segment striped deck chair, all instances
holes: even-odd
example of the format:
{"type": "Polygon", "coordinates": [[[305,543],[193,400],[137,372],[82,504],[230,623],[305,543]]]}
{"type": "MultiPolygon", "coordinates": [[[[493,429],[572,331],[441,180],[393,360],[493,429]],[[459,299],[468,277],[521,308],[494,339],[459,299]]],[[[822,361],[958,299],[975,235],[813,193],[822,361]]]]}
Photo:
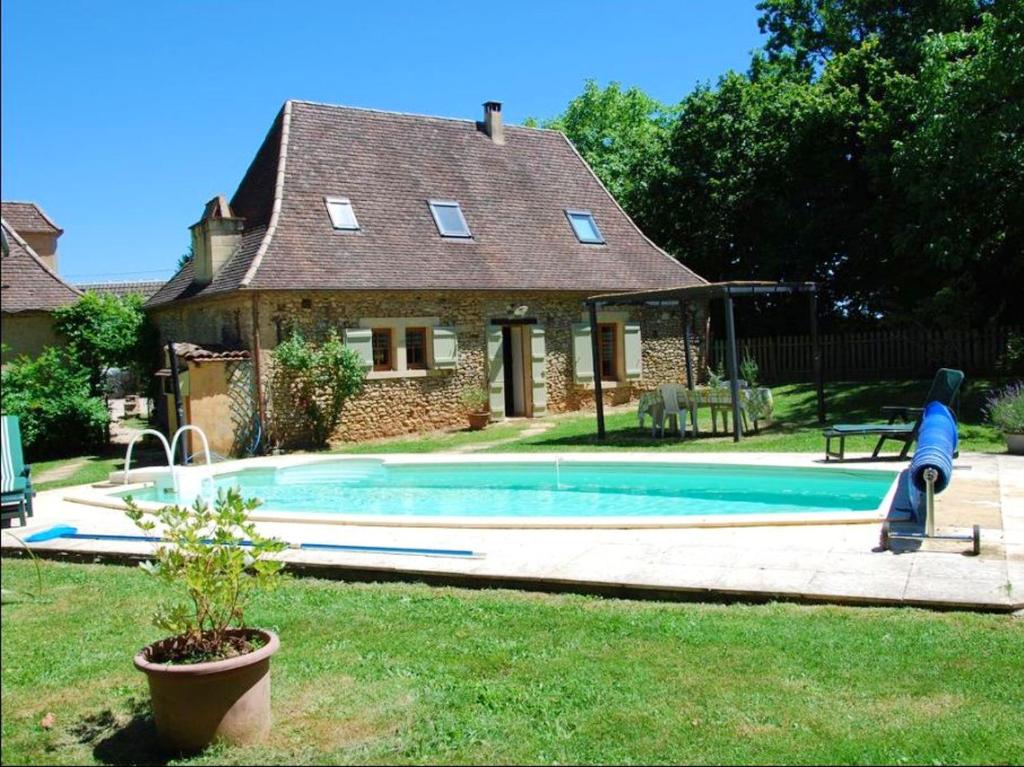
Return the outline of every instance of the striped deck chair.
{"type": "Polygon", "coordinates": [[[32,516],[32,498],[35,494],[32,488],[30,477],[30,467],[24,463],[19,421],[17,417],[4,415],[0,424],[0,491],[2,495],[0,502],[0,512],[4,521],[18,517],[23,527],[26,525],[26,516],[32,516]]]}

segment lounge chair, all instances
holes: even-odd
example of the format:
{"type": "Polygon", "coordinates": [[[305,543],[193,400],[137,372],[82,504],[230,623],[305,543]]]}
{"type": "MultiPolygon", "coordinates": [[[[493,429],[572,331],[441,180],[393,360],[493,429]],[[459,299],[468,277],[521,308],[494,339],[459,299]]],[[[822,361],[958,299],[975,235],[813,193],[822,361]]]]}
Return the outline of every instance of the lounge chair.
{"type": "MultiPolygon", "coordinates": [[[[883,406],[881,414],[889,419],[886,423],[848,424],[835,425],[823,431],[826,441],[826,460],[833,458],[844,460],[845,438],[851,436],[879,436],[878,441],[872,454],[872,458],[877,458],[885,442],[889,440],[903,443],[899,458],[906,458],[912,444],[916,441],[925,407],[883,406]],[[839,441],[838,452],[832,450],[831,441],[837,437],[839,441]]],[[[963,371],[941,368],[937,373],[923,405],[938,401],[956,413],[959,393],[964,377],[963,371]]]]}
{"type": "Polygon", "coordinates": [[[2,496],[0,511],[3,520],[19,518],[22,526],[26,526],[26,516],[32,516],[32,498],[35,494],[31,484],[30,467],[24,463],[19,421],[17,417],[4,415],[0,427],[0,489],[2,496]]]}

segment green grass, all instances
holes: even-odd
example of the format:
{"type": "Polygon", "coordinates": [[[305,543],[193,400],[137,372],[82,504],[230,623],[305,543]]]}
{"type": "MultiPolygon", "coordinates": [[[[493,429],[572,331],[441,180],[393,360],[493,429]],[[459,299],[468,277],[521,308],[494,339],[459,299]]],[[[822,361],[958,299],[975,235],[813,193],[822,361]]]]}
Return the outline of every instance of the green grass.
{"type": "MultiPolygon", "coordinates": [[[[495,449],[506,451],[634,449],[693,452],[738,450],[764,452],[814,452],[824,454],[824,440],[821,426],[817,421],[815,389],[812,384],[792,384],[772,388],[775,405],[772,425],[745,436],[738,446],[729,434],[724,436],[719,422],[719,437],[703,436],[699,440],[651,439],[649,424],[645,430],[638,429],[635,406],[609,415],[606,420],[606,439],[600,442],[596,437],[596,421],[593,413],[567,418],[546,433],[495,449]]],[[[880,408],[884,405],[921,404],[931,381],[891,381],[870,383],[834,383],[826,386],[827,423],[880,421],[880,408]]],[[[995,428],[983,422],[982,405],[986,393],[991,387],[988,381],[972,381],[962,393],[960,411],[960,451],[1005,452],[1005,441],[995,428]]],[[[856,437],[847,439],[847,452],[872,451],[878,438],[856,437]]],[[[710,410],[699,409],[701,435],[711,433],[710,410]]],[[[888,442],[886,448],[891,455],[899,450],[899,443],[888,442]]]]}
{"type": "MultiPolygon", "coordinates": [[[[1024,620],[1003,616],[841,607],[680,605],[392,584],[356,585],[297,578],[255,604],[249,622],[277,630],[283,646],[274,661],[273,697],[275,728],[269,743],[252,749],[217,748],[182,764],[263,763],[1018,763],[1024,755],[1020,737],[1024,680],[1024,620]]],[[[156,763],[144,678],[130,664],[136,649],[160,636],[146,619],[157,593],[155,583],[135,568],[43,562],[43,594],[36,596],[35,570],[28,561],[5,559],[1,570],[5,601],[2,612],[2,760],[3,764],[156,763]],[[56,717],[52,729],[39,725],[48,712],[56,717]]]]}
{"type": "Polygon", "coordinates": [[[123,458],[94,455],[37,462],[32,463],[32,474],[33,478],[44,476],[51,471],[75,463],[83,463],[73,473],[62,479],[40,482],[34,478],[33,485],[37,491],[49,490],[62,487],[100,482],[106,479],[110,472],[119,469],[123,463],[123,458]]]}
{"type": "Polygon", "coordinates": [[[333,452],[356,453],[415,453],[438,452],[466,446],[486,443],[515,437],[529,425],[525,421],[492,425],[480,431],[473,431],[466,429],[451,432],[422,436],[412,436],[371,442],[350,444],[338,448],[333,452]]]}

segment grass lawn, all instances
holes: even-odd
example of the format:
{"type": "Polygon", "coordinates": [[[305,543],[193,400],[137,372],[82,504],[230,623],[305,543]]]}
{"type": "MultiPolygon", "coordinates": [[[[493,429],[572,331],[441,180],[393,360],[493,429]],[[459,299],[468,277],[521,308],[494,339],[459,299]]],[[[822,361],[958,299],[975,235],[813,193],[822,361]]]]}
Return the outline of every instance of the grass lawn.
{"type": "MultiPolygon", "coordinates": [[[[183,763],[737,763],[1016,763],[1023,758],[1021,692],[1024,687],[1024,620],[1003,616],[837,607],[680,605],[392,584],[357,585],[297,578],[255,604],[249,622],[279,631],[283,648],[274,661],[275,728],[269,743],[254,749],[217,749],[183,763]]],[[[145,681],[130,663],[135,650],[159,636],[146,617],[157,594],[155,584],[136,568],[42,562],[43,589],[37,596],[35,569],[29,560],[3,560],[2,658],[2,760],[3,764],[155,763],[145,681]],[[39,723],[50,712],[56,717],[51,729],[39,723]]]]}
{"type": "Polygon", "coordinates": [[[478,431],[472,431],[468,429],[422,436],[413,436],[340,446],[333,452],[356,453],[420,453],[445,451],[466,446],[513,438],[528,427],[528,423],[521,421],[493,425],[478,431]]]}
{"type": "MultiPolygon", "coordinates": [[[[733,442],[731,435],[682,440],[677,438],[651,439],[649,418],[645,430],[638,429],[635,405],[606,416],[606,439],[600,442],[596,436],[596,421],[593,413],[566,418],[548,432],[494,449],[504,451],[635,449],[696,452],[717,451],[814,452],[824,454],[824,439],[817,421],[815,392],[813,384],[790,384],[772,388],[775,406],[772,424],[756,434],[746,435],[738,446],[733,442]]],[[[833,383],[826,386],[827,423],[880,421],[882,405],[922,405],[931,380],[864,383],[833,383]]],[[[992,388],[991,381],[975,380],[966,383],[961,395],[960,413],[960,449],[964,451],[1005,452],[1005,442],[998,430],[984,422],[982,407],[987,394],[992,388]]],[[[872,451],[878,438],[859,437],[847,439],[847,452],[872,451]]],[[[711,433],[710,410],[698,409],[702,435],[711,433]]],[[[885,448],[890,455],[899,452],[899,443],[888,442],[885,448]]]]}

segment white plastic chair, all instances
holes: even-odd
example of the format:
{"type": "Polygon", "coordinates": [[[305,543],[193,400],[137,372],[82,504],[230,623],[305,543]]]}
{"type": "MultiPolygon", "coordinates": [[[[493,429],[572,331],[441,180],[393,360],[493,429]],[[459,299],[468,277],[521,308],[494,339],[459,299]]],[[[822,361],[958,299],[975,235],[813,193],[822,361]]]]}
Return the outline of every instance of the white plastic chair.
{"type": "Polygon", "coordinates": [[[659,427],[661,436],[664,436],[664,424],[666,419],[674,420],[678,434],[683,437],[685,426],[684,416],[685,410],[681,409],[679,401],[679,393],[680,385],[676,384],[663,384],[659,386],[659,392],[662,398],[664,404],[659,427]]]}

